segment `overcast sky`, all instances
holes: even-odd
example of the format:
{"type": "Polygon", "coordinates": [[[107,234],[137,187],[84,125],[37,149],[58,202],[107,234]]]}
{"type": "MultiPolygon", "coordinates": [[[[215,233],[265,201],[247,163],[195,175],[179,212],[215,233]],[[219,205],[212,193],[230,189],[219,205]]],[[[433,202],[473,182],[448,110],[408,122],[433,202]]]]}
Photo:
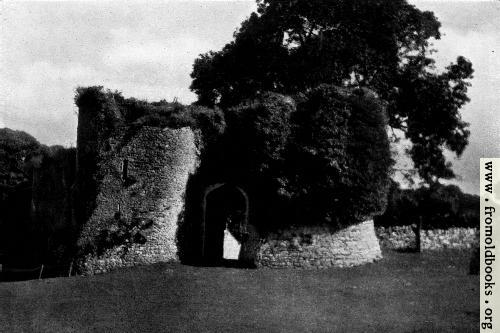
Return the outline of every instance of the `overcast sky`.
{"type": "MultiPolygon", "coordinates": [[[[212,50],[218,50],[232,39],[232,34],[239,25],[255,8],[255,1],[207,1],[138,3],[112,2],[0,2],[0,126],[27,131],[44,144],[76,145],[76,109],[73,103],[74,90],[77,86],[100,85],[121,91],[126,96],[153,100],[178,98],[183,103],[193,102],[196,96],[189,91],[191,66],[198,54],[212,50]]],[[[434,11],[442,24],[442,39],[434,43],[438,67],[443,68],[461,54],[472,61],[475,71],[470,90],[471,102],[462,109],[463,118],[471,124],[470,144],[460,160],[452,160],[455,172],[460,176],[458,182],[465,191],[478,193],[478,167],[480,157],[500,157],[500,16],[500,2],[460,1],[411,1],[420,8],[434,11]]]]}

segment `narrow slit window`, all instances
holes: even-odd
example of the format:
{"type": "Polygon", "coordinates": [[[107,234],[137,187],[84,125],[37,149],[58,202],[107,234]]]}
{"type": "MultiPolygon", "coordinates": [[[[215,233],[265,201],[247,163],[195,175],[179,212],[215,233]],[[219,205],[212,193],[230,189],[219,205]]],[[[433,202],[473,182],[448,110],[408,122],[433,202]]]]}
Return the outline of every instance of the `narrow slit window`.
{"type": "Polygon", "coordinates": [[[128,178],[128,159],[127,161],[126,159],[122,161],[122,180],[127,180],[128,178]]]}

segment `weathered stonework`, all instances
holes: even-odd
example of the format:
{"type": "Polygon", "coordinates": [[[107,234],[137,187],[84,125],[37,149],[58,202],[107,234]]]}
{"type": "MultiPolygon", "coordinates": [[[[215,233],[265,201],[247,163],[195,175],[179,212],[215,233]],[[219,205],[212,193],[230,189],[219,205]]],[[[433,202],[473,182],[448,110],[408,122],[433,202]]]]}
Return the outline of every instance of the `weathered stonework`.
{"type": "Polygon", "coordinates": [[[98,247],[110,237],[120,241],[109,249],[109,244],[103,253],[97,256],[89,253],[79,266],[84,274],[99,273],[118,267],[178,260],[176,232],[184,209],[184,197],[188,178],[196,169],[198,160],[194,134],[190,128],[177,129],[149,127],[145,126],[136,130],[131,134],[126,128],[115,133],[103,146],[108,148],[99,152],[97,160],[98,188],[94,209],[88,221],[84,226],[79,243],[83,249],[88,243],[98,247]]]}
{"type": "MultiPolygon", "coordinates": [[[[458,249],[469,249],[478,245],[479,239],[479,230],[474,228],[451,228],[443,230],[439,229],[433,230],[421,230],[421,250],[427,250],[458,249]]],[[[416,235],[411,226],[396,226],[392,227],[378,227],[376,231],[382,246],[391,249],[408,249],[415,248],[416,239],[416,235]]]]}
{"type": "Polygon", "coordinates": [[[260,246],[256,259],[257,266],[261,266],[277,268],[293,267],[298,268],[318,268],[355,266],[376,261],[382,258],[381,250],[375,233],[373,221],[369,220],[334,232],[328,226],[308,227],[298,227],[269,235],[260,246]]]}

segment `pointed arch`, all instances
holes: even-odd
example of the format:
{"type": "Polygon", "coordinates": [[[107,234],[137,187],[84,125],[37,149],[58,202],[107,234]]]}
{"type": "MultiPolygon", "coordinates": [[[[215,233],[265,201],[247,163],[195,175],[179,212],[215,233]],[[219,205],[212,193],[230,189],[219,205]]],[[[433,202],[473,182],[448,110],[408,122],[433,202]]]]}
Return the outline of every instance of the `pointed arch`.
{"type": "Polygon", "coordinates": [[[207,199],[210,194],[211,193],[225,186],[229,186],[237,190],[242,196],[244,200],[245,210],[244,208],[243,225],[244,230],[246,230],[248,224],[249,214],[249,198],[246,192],[239,186],[235,185],[231,185],[227,183],[215,183],[205,188],[202,200],[202,218],[201,225],[202,235],[201,254],[202,258],[205,258],[206,231],[206,223],[207,199]]]}

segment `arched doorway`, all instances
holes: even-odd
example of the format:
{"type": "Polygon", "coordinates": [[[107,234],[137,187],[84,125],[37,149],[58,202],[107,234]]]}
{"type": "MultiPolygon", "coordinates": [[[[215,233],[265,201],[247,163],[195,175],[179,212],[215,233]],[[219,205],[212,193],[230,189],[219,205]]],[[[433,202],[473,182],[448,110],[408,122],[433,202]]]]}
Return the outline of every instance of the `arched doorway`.
{"type": "Polygon", "coordinates": [[[244,190],[237,186],[231,185],[224,183],[217,183],[206,188],[203,198],[202,239],[202,257],[204,262],[208,264],[222,264],[224,251],[224,234],[226,229],[226,238],[227,236],[227,231],[241,244],[246,233],[248,221],[249,203],[248,197],[244,190]]]}

